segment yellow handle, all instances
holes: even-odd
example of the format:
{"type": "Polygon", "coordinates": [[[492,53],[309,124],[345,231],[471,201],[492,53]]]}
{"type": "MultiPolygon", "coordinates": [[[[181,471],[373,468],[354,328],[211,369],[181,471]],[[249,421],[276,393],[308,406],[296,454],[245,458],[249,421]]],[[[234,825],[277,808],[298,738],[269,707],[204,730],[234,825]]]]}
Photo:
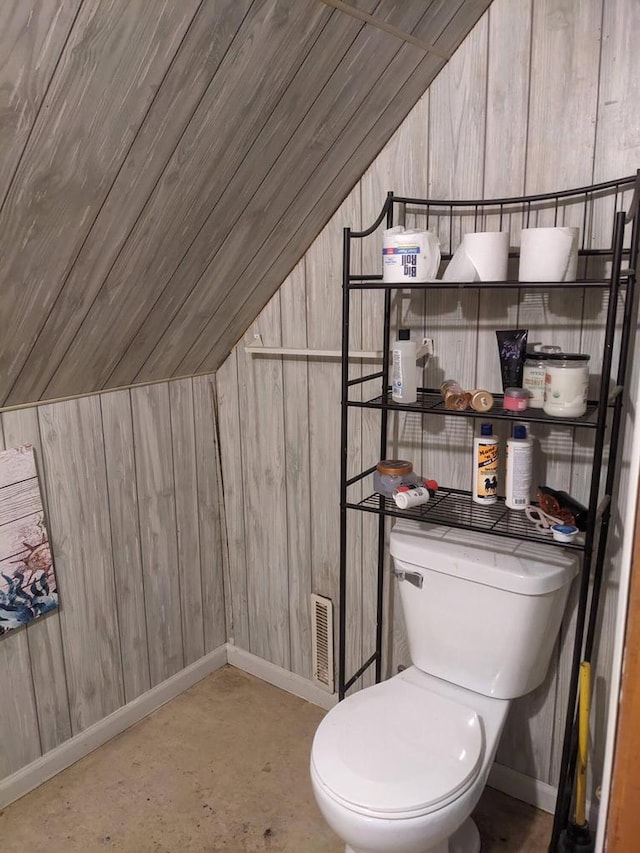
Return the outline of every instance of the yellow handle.
{"type": "Polygon", "coordinates": [[[580,669],[579,706],[578,753],[578,770],[576,790],[575,822],[577,826],[584,826],[586,822],[586,789],[590,709],[590,678],[591,674],[589,662],[582,661],[580,669]]]}

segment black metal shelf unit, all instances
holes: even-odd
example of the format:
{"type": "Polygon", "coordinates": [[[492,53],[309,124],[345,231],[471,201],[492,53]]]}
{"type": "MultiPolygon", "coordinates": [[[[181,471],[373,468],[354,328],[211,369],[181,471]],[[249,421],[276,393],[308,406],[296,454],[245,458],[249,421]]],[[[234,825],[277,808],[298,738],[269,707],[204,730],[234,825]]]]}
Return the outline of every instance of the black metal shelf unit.
{"type": "MultiPolygon", "coordinates": [[[[375,681],[381,680],[383,625],[383,577],[385,557],[385,517],[398,516],[548,544],[551,540],[525,521],[522,513],[508,511],[502,501],[487,507],[473,503],[469,493],[453,488],[440,488],[432,501],[423,506],[400,512],[392,501],[375,494],[356,502],[348,500],[348,487],[373,473],[374,467],[348,478],[349,411],[357,407],[380,410],[380,460],[387,457],[388,414],[392,411],[412,411],[435,416],[533,421],[594,431],[594,456],[589,488],[587,531],[572,547],[581,553],[582,567],[557,807],[550,850],[555,852],[561,830],[568,824],[577,747],[576,710],[580,660],[591,660],[621,433],[625,381],[637,312],[635,288],[639,238],[640,172],[633,176],[568,191],[505,199],[443,201],[396,196],[390,192],[376,221],[365,231],[344,230],[343,273],[340,537],[340,595],[338,685],[340,700],[370,666],[375,666],[375,681]],[[389,380],[390,360],[391,294],[398,290],[449,288],[506,288],[550,290],[558,288],[600,288],[608,294],[607,310],[598,398],[589,402],[586,414],[579,418],[550,418],[539,409],[527,409],[524,415],[503,411],[498,393],[489,413],[445,410],[439,390],[420,388],[415,404],[399,404],[392,401],[389,380]],[[426,217],[426,227],[445,218],[453,235],[456,217],[466,217],[467,230],[483,230],[482,223],[490,216],[496,230],[502,230],[507,219],[518,216],[522,227],[537,224],[535,217],[546,211],[546,224],[562,225],[568,207],[582,210],[580,267],[583,277],[573,282],[445,282],[385,283],[380,274],[350,274],[353,243],[373,234],[383,224],[392,228],[397,212],[416,211],[426,217]],[[345,651],[347,602],[347,516],[354,511],[378,514],[377,618],[374,650],[353,675],[347,676],[345,651]],[[350,380],[348,362],[351,294],[365,290],[383,290],[382,369],[350,380]],[[593,247],[588,240],[596,206],[611,210],[613,225],[610,245],[593,247]],[[380,390],[376,397],[364,401],[351,398],[352,388],[375,380],[380,390]],[[622,320],[617,315],[618,301],[623,298],[622,320]],[[604,450],[607,446],[611,448],[606,462],[604,450]],[[614,369],[614,350],[618,359],[614,369]]],[[[441,260],[448,261],[453,253],[452,236],[441,260]]]]}

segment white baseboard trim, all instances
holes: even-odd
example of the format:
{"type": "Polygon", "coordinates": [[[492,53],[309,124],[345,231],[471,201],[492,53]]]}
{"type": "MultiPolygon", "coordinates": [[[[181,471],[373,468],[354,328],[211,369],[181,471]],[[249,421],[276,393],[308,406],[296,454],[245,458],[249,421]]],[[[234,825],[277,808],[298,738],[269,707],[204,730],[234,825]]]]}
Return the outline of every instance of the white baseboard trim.
{"type": "Polygon", "coordinates": [[[557,792],[557,788],[523,774],[496,762],[491,768],[487,784],[491,787],[549,813],[553,814],[555,810],[557,792]]]}
{"type": "Polygon", "coordinates": [[[308,701],[324,709],[328,710],[337,703],[337,694],[328,692],[311,681],[260,658],[231,644],[227,644],[227,657],[228,663],[271,684],[308,701]]]}
{"type": "Polygon", "coordinates": [[[222,645],[213,651],[78,734],[11,775],[0,781],[0,808],[4,807],[30,791],[119,734],[227,663],[227,645],[222,645]]]}

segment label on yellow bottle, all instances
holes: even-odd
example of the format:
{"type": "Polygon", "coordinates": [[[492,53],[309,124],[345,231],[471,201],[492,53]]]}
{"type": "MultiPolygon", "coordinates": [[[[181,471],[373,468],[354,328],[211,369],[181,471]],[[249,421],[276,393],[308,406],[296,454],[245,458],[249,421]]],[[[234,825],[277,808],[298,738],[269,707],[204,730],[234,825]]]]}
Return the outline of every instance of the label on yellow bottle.
{"type": "Polygon", "coordinates": [[[476,468],[476,497],[482,499],[495,499],[497,495],[498,483],[497,473],[498,469],[498,444],[494,442],[492,443],[478,443],[477,447],[476,468]]]}

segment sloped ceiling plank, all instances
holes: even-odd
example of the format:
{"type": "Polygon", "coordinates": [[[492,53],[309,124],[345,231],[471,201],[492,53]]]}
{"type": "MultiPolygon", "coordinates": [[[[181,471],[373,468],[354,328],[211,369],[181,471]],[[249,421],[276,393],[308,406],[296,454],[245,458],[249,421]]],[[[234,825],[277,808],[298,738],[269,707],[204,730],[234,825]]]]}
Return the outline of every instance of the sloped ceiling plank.
{"type": "Polygon", "coordinates": [[[168,280],[206,219],[209,211],[250,150],[256,136],[276,106],[331,14],[325,4],[296,0],[271,0],[254,4],[240,31],[241,41],[229,52],[163,174],[142,216],[105,281],[62,362],[45,392],[48,397],[93,390],[103,384],[119,357],[121,344],[114,346],[112,329],[117,329],[119,342],[128,341],[168,280]]]}
{"type": "Polygon", "coordinates": [[[0,217],[0,243],[2,299],[0,303],[0,398],[4,399],[28,353],[101,206],[154,95],[197,8],[197,0],[156,4],[152,16],[144,0],[85,0],[26,147],[0,217]]]}
{"type": "MultiPolygon", "coordinates": [[[[204,225],[177,268],[113,372],[107,379],[107,385],[114,386],[144,379],[146,375],[159,375],[175,361],[171,344],[182,339],[185,329],[180,329],[174,337],[166,339],[162,336],[199,279],[287,144],[313,109],[311,105],[329,89],[334,71],[352,46],[363,26],[361,22],[333,13],[322,33],[322,37],[313,46],[284,95],[256,139],[253,147],[212,209],[204,225]],[[157,345],[156,351],[144,373],[139,372],[157,345]]],[[[190,312],[189,332],[192,342],[208,318],[190,312]]],[[[328,110],[339,110],[339,101],[328,98],[328,110]]],[[[359,4],[362,8],[375,8],[379,0],[359,4]]],[[[309,156],[309,148],[299,146],[304,152],[305,169],[309,156]]],[[[254,246],[253,239],[247,246],[254,246]]]]}
{"type": "Polygon", "coordinates": [[[24,148],[79,7],[81,0],[64,1],[40,0],[36,3],[27,4],[22,0],[4,0],[0,6],[0,153],[0,202],[6,195],[11,179],[24,148]]]}
{"type": "Polygon", "coordinates": [[[159,178],[225,55],[253,0],[216,0],[202,4],[193,20],[105,201],[83,245],[65,284],[6,401],[9,405],[39,398],[63,357],[98,291],[140,215],[159,178]]]}
{"type": "MultiPolygon", "coordinates": [[[[274,239],[268,245],[269,252],[276,256],[288,246],[288,232],[279,229],[280,219],[297,198],[316,167],[329,152],[333,163],[333,144],[372,89],[380,86],[386,67],[403,47],[403,42],[383,31],[367,25],[362,30],[263,181],[251,197],[243,196],[239,205],[228,202],[226,209],[233,209],[232,229],[220,229],[221,222],[212,221],[212,228],[207,235],[209,255],[194,259],[187,280],[198,282],[166,332],[161,338],[151,358],[136,378],[141,381],[158,374],[172,374],[188,350],[189,346],[205,327],[211,315],[251,260],[245,249],[250,244],[253,254],[263,246],[270,233],[277,229],[274,239]],[[206,270],[202,260],[210,262],[206,270]],[[184,335],[188,328],[189,341],[184,335]]],[[[411,31],[424,14],[423,2],[388,1],[376,9],[376,16],[383,17],[411,31]]],[[[346,27],[350,18],[337,12],[338,24],[346,27]]],[[[422,50],[412,47],[417,62],[424,54],[422,50]]],[[[353,140],[356,145],[362,130],[358,129],[353,140]]]]}
{"type": "MultiPolygon", "coordinates": [[[[442,65],[442,61],[427,55],[401,86],[407,98],[401,101],[393,95],[398,91],[397,82],[382,93],[379,86],[371,94],[381,107],[381,112],[375,120],[369,122],[369,131],[358,136],[360,143],[356,152],[348,145],[356,129],[361,126],[370,105],[364,105],[353,118],[338,144],[334,145],[330,153],[331,162],[324,162],[311,178],[298,198],[300,208],[311,212],[302,221],[296,205],[292,205],[278,225],[289,237],[289,245],[275,260],[264,250],[258,253],[243,275],[239,288],[244,295],[234,298],[231,294],[212,317],[208,326],[189,354],[176,369],[175,374],[215,370],[224,361],[230,350],[271,297],[293,264],[319,232],[332,212],[338,207],[348,189],[352,187],[389,138],[413,105],[424,92],[442,65]],[[341,159],[342,167],[336,174],[334,158],[341,159]],[[386,95],[386,105],[381,102],[386,95]]],[[[475,0],[462,5],[436,41],[439,47],[452,53],[490,5],[491,0],[475,0]]],[[[408,47],[397,58],[398,67],[407,62],[408,47]]],[[[428,31],[419,26],[413,34],[429,37],[428,31]]]]}

